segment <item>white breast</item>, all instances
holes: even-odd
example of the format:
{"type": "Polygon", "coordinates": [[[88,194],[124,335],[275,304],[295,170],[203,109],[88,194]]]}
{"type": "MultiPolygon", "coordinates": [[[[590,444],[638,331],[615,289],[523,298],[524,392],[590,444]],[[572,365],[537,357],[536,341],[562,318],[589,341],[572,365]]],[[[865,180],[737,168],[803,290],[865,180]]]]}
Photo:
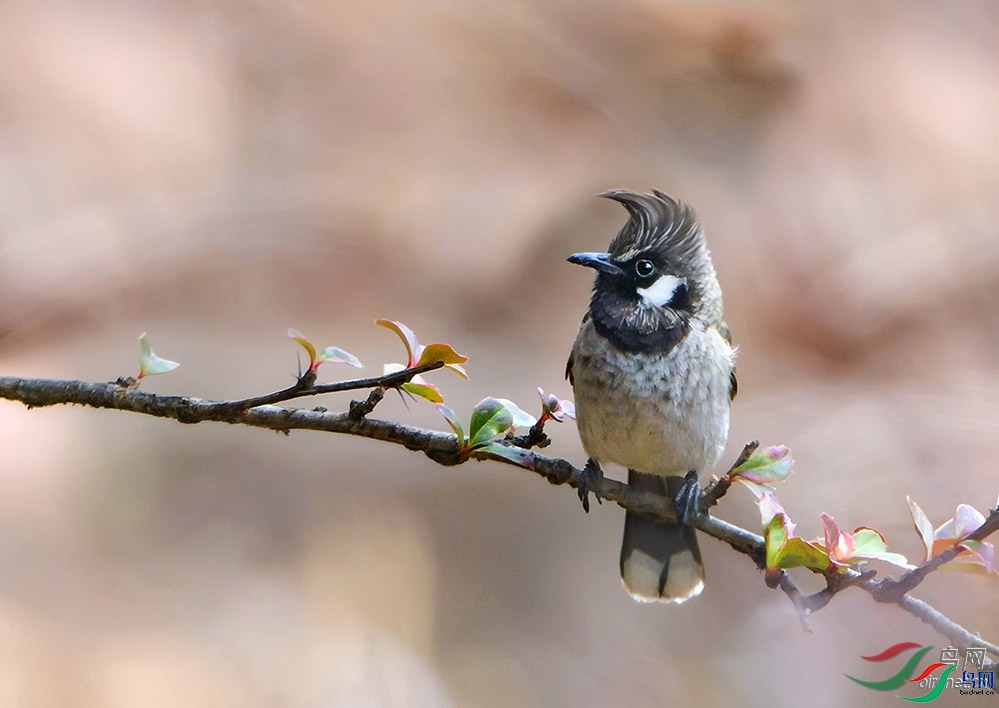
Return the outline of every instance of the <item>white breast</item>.
{"type": "Polygon", "coordinates": [[[709,470],[721,455],[727,439],[729,420],[729,393],[730,375],[734,365],[734,352],[718,331],[695,320],[687,336],[666,355],[619,352],[598,334],[589,320],[581,329],[574,346],[573,374],[578,428],[584,448],[591,458],[648,473],[680,476],[692,468],[701,473],[709,470]]]}

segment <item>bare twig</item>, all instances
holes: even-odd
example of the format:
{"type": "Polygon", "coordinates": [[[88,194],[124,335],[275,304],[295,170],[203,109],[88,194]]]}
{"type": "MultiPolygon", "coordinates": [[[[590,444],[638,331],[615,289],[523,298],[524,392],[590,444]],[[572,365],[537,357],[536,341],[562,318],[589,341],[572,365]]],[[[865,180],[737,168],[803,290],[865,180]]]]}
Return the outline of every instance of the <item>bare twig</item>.
{"type": "Polygon", "coordinates": [[[534,447],[543,448],[547,447],[551,442],[549,437],[544,431],[545,419],[543,415],[529,430],[527,434],[512,438],[511,442],[516,446],[525,449],[530,449],[534,447]]]}
{"type": "Polygon", "coordinates": [[[349,414],[354,420],[359,420],[370,414],[378,404],[383,400],[385,393],[385,388],[376,388],[371,390],[366,400],[362,401],[352,400],[349,407],[349,414]]]}
{"type": "Polygon", "coordinates": [[[925,602],[907,595],[899,599],[896,604],[910,614],[933,627],[936,631],[950,639],[951,644],[960,649],[975,648],[984,648],[994,656],[999,657],[999,646],[993,643],[988,642],[959,625],[925,602]]]}
{"type": "Polygon", "coordinates": [[[810,634],[812,633],[809,616],[812,610],[807,606],[806,599],[801,594],[797,587],[786,572],[782,570],[777,577],[777,586],[788,596],[797,612],[803,631],[810,634]]]}
{"type": "Polygon", "coordinates": [[[746,444],[730,468],[728,473],[720,478],[713,478],[702,494],[700,505],[701,510],[705,511],[716,505],[727,492],[733,483],[730,473],[749,459],[759,446],[759,441],[755,440],[746,444]]]}

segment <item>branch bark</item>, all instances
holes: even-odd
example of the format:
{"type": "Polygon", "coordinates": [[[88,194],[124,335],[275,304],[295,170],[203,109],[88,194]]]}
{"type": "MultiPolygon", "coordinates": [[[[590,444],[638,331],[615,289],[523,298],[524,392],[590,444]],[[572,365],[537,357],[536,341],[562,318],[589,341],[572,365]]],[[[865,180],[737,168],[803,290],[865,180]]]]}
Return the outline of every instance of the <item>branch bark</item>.
{"type": "MultiPolygon", "coordinates": [[[[352,435],[393,443],[424,454],[440,464],[457,464],[463,461],[459,455],[460,443],[456,436],[368,417],[386,389],[398,387],[416,375],[443,366],[439,362],[384,376],[317,386],[304,378],[288,389],[263,396],[233,401],[213,401],[184,396],[166,396],[144,392],[123,384],[8,377],[0,377],[0,398],[19,401],[30,408],[69,404],[126,411],[194,424],[211,421],[265,428],[278,431],[311,430],[352,435]],[[347,413],[329,413],[322,407],[310,410],[280,407],[272,404],[314,394],[371,389],[366,401],[353,401],[347,413]]],[[[999,646],[981,639],[927,604],[907,594],[929,574],[954,558],[959,550],[947,550],[896,580],[875,578],[875,573],[850,570],[827,576],[826,589],[804,597],[786,572],[781,571],[775,584],[790,598],[807,632],[809,614],[825,606],[836,594],[849,587],[861,588],[880,603],[891,603],[931,626],[958,648],[982,647],[999,659],[999,646]]],[[[672,500],[649,492],[638,491],[614,479],[602,478],[594,484],[581,470],[566,460],[532,453],[532,471],[553,484],[576,488],[589,483],[593,492],[625,509],[654,515],[672,522],[677,518],[672,500]]],[[[765,549],[763,537],[710,515],[707,510],[717,502],[729,487],[724,480],[715,480],[702,494],[700,511],[691,522],[698,530],[719,540],[748,557],[761,569],[765,568],[765,549]]],[[[999,509],[992,510],[985,524],[972,537],[980,540],[999,529],[999,509]]],[[[484,451],[473,451],[470,457],[516,465],[512,461],[484,451]]],[[[756,448],[753,442],[741,454],[740,461],[756,448]]],[[[510,440],[508,445],[524,447],[525,440],[510,440]]],[[[536,435],[532,442],[539,443],[544,435],[536,435]]]]}

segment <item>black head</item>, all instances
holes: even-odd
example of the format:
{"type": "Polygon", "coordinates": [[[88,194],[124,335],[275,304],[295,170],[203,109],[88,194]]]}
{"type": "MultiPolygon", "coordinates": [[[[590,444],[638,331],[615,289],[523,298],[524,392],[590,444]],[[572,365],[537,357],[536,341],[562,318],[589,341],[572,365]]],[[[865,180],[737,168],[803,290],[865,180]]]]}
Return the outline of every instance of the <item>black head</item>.
{"type": "Polygon", "coordinates": [[[628,210],[630,218],[612,242],[607,253],[579,253],[568,258],[570,262],[594,268],[597,274],[590,306],[590,315],[598,332],[619,349],[630,352],[665,353],[678,343],[689,330],[690,321],[705,304],[720,300],[719,289],[700,228],[691,209],[657,190],[645,196],[620,189],[600,195],[620,202],[628,210]]]}

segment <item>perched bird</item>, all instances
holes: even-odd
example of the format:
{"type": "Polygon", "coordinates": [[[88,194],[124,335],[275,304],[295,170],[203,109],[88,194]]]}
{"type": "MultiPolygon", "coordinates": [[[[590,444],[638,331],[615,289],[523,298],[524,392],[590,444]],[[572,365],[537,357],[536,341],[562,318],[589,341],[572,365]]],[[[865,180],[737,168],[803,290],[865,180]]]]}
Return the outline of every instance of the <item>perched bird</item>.
{"type": "Polygon", "coordinates": [[[591,472],[600,473],[600,463],[613,463],[627,468],[629,486],[677,498],[678,523],[664,523],[651,516],[627,511],[620,562],[623,583],[635,600],[681,603],[703,591],[704,570],[694,530],[686,522],[699,497],[697,475],[715,465],[728,439],[730,401],[736,394],[735,354],[723,315],[721,291],[701,229],[691,208],[656,190],[645,195],[617,189],[600,195],[623,204],[631,217],[611,243],[607,253],[576,253],[567,260],[597,270],[590,303],[568,360],[566,375],[574,390],[578,429],[591,472]]]}

